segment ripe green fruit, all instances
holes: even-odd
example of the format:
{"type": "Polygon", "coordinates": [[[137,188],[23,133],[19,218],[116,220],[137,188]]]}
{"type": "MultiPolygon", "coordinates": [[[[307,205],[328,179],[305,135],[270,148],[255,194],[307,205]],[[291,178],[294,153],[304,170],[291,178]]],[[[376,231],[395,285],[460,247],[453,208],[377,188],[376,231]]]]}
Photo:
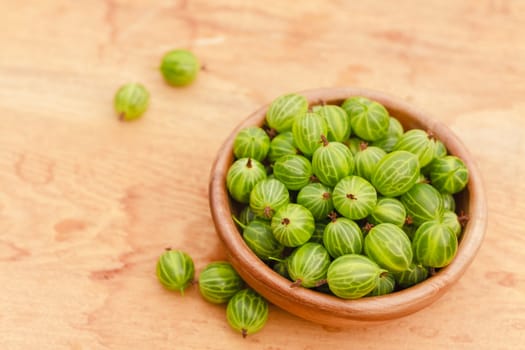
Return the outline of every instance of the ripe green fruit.
{"type": "Polygon", "coordinates": [[[394,277],[398,286],[402,289],[410,287],[423,281],[428,278],[428,269],[420,264],[412,263],[407,270],[398,273],[394,273],[394,277]]]}
{"type": "Polygon", "coordinates": [[[328,131],[326,137],[328,141],[343,142],[349,138],[351,131],[350,121],[346,111],[339,106],[335,105],[325,105],[323,106],[315,106],[312,110],[323,117],[326,123],[328,131]]]}
{"type": "Polygon", "coordinates": [[[393,275],[389,273],[380,274],[377,285],[367,296],[378,296],[388,294],[394,291],[394,289],[396,285],[395,279],[393,275]]]}
{"type": "Polygon", "coordinates": [[[354,169],[354,158],[347,146],[339,142],[330,142],[321,134],[322,146],[317,148],[313,154],[312,161],[313,172],[321,183],[331,187],[335,186],[341,179],[351,174],[354,169]]]}
{"type": "Polygon", "coordinates": [[[299,152],[298,148],[294,145],[293,140],[293,135],[291,131],[287,131],[277,135],[271,140],[270,147],[268,154],[268,158],[270,162],[274,162],[282,156],[290,154],[298,154],[299,152]]]}
{"type": "Polygon", "coordinates": [[[355,154],[354,158],[355,164],[355,174],[362,177],[368,181],[370,181],[377,164],[387,153],[382,149],[378,147],[372,146],[366,146],[365,148],[355,154]]]}
{"type": "Polygon", "coordinates": [[[431,162],[434,158],[435,146],[435,141],[428,133],[423,130],[419,129],[412,129],[407,131],[400,137],[398,141],[394,147],[394,150],[402,150],[410,152],[418,156],[419,165],[421,168],[425,166],[431,162]]]}
{"type": "Polygon", "coordinates": [[[221,261],[209,263],[201,272],[199,276],[199,290],[204,299],[212,303],[218,304],[225,303],[234,295],[244,287],[244,282],[235,270],[230,263],[221,261]]]}
{"type": "Polygon", "coordinates": [[[166,82],[174,86],[183,86],[188,85],[195,80],[200,69],[200,65],[196,56],[190,51],[182,49],[178,49],[167,52],[163,57],[160,68],[160,70],[166,82]]]}
{"type": "Polygon", "coordinates": [[[364,97],[353,97],[344,101],[341,107],[346,111],[350,119],[351,128],[356,135],[364,140],[371,141],[378,140],[386,135],[389,127],[389,115],[384,106],[377,102],[364,97]]]}
{"type": "Polygon", "coordinates": [[[332,189],[329,187],[320,183],[310,183],[302,188],[299,192],[297,196],[296,202],[309,210],[312,214],[315,220],[320,220],[328,218],[328,216],[334,209],[332,198],[332,189]]]}
{"type": "Polygon", "coordinates": [[[334,258],[347,254],[360,254],[363,247],[363,235],[359,226],[352,220],[342,217],[338,218],[334,215],[331,222],[326,225],[323,235],[323,243],[329,254],[334,258]]]}
{"type": "Polygon", "coordinates": [[[287,247],[297,247],[307,242],[311,237],[315,229],[315,221],[309,210],[298,204],[290,203],[281,207],[272,218],[271,225],[272,230],[275,237],[281,244],[287,247]]]}
{"type": "Polygon", "coordinates": [[[242,237],[249,248],[263,261],[268,261],[272,257],[280,256],[284,248],[275,238],[274,236],[269,222],[265,220],[256,219],[245,225],[233,218],[240,225],[243,230],[242,237]]]}
{"type": "Polygon", "coordinates": [[[306,157],[299,155],[284,155],[275,162],[273,166],[273,173],[276,179],[282,182],[286,186],[288,190],[299,190],[310,183],[313,174],[311,162],[306,157]]]}
{"type": "Polygon", "coordinates": [[[354,220],[362,219],[368,216],[375,206],[377,201],[377,194],[375,188],[367,181],[361,177],[352,175],[344,178],[336,185],[333,191],[333,200],[334,206],[339,213],[345,217],[354,220]]]}
{"type": "Polygon", "coordinates": [[[287,131],[290,131],[297,118],[302,116],[308,111],[308,100],[303,96],[293,93],[291,94],[286,94],[278,97],[270,103],[266,116],[266,121],[269,127],[280,133],[287,131]]]}
{"type": "Polygon", "coordinates": [[[235,330],[241,333],[244,338],[249,334],[253,334],[261,330],[267,322],[269,310],[267,301],[264,298],[254,291],[250,289],[243,289],[234,295],[228,303],[226,312],[228,324],[235,330]]]}
{"type": "Polygon", "coordinates": [[[250,223],[252,221],[257,218],[255,214],[251,209],[249,206],[245,206],[240,212],[238,216],[239,221],[244,225],[246,225],[250,223]]]}
{"type": "Polygon", "coordinates": [[[288,261],[288,271],[290,278],[293,282],[293,286],[302,286],[306,288],[311,288],[320,285],[325,281],[328,268],[331,261],[329,254],[323,245],[317,243],[307,242],[294,250],[287,261],[288,261]]]}
{"type": "Polygon", "coordinates": [[[465,188],[468,182],[469,176],[468,169],[462,160],[455,156],[450,155],[437,159],[432,163],[430,171],[430,178],[432,183],[435,188],[444,193],[454,194],[459,192],[465,188]]]}
{"type": "Polygon", "coordinates": [[[234,140],[233,151],[236,158],[251,158],[262,162],[267,156],[270,146],[270,139],[267,133],[262,129],[258,127],[246,127],[238,132],[234,140]]]}
{"type": "Polygon", "coordinates": [[[366,236],[364,242],[364,250],[367,256],[376,262],[380,266],[392,272],[400,272],[408,269],[413,259],[413,254],[410,239],[402,229],[394,224],[387,223],[383,223],[373,227],[366,236]]]}
{"type": "Polygon", "coordinates": [[[417,156],[407,151],[393,151],[382,158],[377,164],[371,178],[371,182],[380,194],[389,197],[396,197],[408,191],[417,181],[419,177],[420,170],[417,156]]]}
{"type": "Polygon", "coordinates": [[[262,164],[255,159],[247,158],[242,158],[235,161],[229,168],[226,178],[226,183],[228,191],[232,198],[241,203],[248,203],[250,199],[250,194],[255,185],[260,181],[266,179],[266,170],[262,164]]]}
{"type": "Polygon", "coordinates": [[[412,245],[415,260],[421,264],[428,267],[440,268],[448,265],[456,255],[458,243],[457,237],[451,229],[445,224],[441,223],[438,221],[427,221],[420,226],[415,233],[413,238],[412,245]]]}
{"type": "Polygon", "coordinates": [[[324,230],[327,224],[324,222],[318,222],[318,220],[315,224],[315,228],[314,232],[309,240],[309,242],[318,243],[322,244],[323,242],[323,238],[324,230]]]}
{"type": "Polygon", "coordinates": [[[348,254],[336,258],[330,265],[327,272],[327,282],[330,289],[336,296],[346,299],[357,299],[366,295],[372,291],[377,286],[380,275],[387,272],[370,259],[364,256],[356,254],[348,254]]]}
{"type": "Polygon", "coordinates": [[[454,212],[449,210],[445,210],[443,214],[441,222],[450,228],[458,238],[461,233],[462,229],[461,224],[458,218],[458,215],[454,212]]]}
{"type": "Polygon", "coordinates": [[[168,289],[172,290],[176,290],[183,294],[185,289],[190,285],[194,277],[194,264],[192,258],[184,251],[167,249],[159,258],[156,268],[156,272],[159,282],[168,289]]]}
{"type": "Polygon", "coordinates": [[[382,223],[391,223],[402,228],[405,223],[406,219],[406,211],[404,205],[398,200],[394,198],[383,197],[378,199],[377,204],[371,212],[368,217],[369,222],[375,225],[382,223]]]}
{"type": "Polygon", "coordinates": [[[290,199],[289,193],[284,184],[276,179],[265,179],[255,184],[250,194],[249,205],[253,212],[258,216],[270,220],[277,210],[283,206],[289,203],[290,199]]]}
{"type": "Polygon", "coordinates": [[[321,147],[321,136],[327,134],[327,126],[323,117],[316,113],[308,112],[297,118],[292,128],[294,142],[298,149],[307,157],[311,157],[317,148],[321,147]]]}
{"type": "Polygon", "coordinates": [[[348,148],[352,154],[354,157],[356,153],[360,151],[363,147],[367,147],[368,143],[365,141],[357,137],[350,137],[349,139],[344,142],[344,143],[348,148]]]}
{"type": "Polygon", "coordinates": [[[408,191],[399,197],[406,209],[407,213],[411,218],[415,225],[421,225],[423,222],[431,220],[440,220],[444,212],[443,199],[440,194],[432,185],[424,183],[417,183],[408,191]]]}
{"type": "Polygon", "coordinates": [[[444,207],[445,210],[455,211],[456,207],[456,205],[455,200],[453,195],[448,193],[442,193],[441,191],[441,195],[443,199],[444,207]]]}
{"type": "Polygon", "coordinates": [[[119,88],[114,97],[114,105],[115,109],[118,114],[120,119],[125,121],[129,121],[137,119],[142,116],[147,109],[148,108],[150,95],[146,88],[142,84],[136,83],[127,83],[119,88]]]}

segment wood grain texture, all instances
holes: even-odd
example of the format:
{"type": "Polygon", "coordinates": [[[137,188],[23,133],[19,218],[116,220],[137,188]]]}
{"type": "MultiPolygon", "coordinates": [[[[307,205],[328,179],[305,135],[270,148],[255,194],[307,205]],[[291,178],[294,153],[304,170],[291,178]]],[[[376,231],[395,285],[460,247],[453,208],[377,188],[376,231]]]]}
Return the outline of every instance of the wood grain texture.
{"type": "Polygon", "coordinates": [[[525,203],[524,166],[525,148],[525,4],[521,1],[489,0],[427,1],[423,7],[419,1],[282,1],[248,2],[239,0],[199,1],[101,1],[31,0],[22,2],[0,1],[0,12],[0,252],[0,349],[302,349],[383,348],[386,338],[390,349],[418,348],[499,349],[519,348],[525,341],[525,203]],[[209,172],[217,150],[236,124],[261,105],[282,93],[326,86],[359,86],[397,95],[436,116],[455,131],[476,158],[485,180],[490,218],[484,245],[463,278],[441,299],[423,311],[394,322],[371,327],[344,329],[318,326],[271,306],[269,322],[262,332],[244,339],[227,326],[224,307],[205,303],[194,286],[183,297],[162,289],[154,274],[155,260],[166,246],[186,249],[194,258],[197,270],[225,256],[212,224],[207,195],[209,172]],[[165,85],[157,69],[162,53],[178,46],[192,49],[207,67],[193,85],[180,90],[165,85]],[[133,123],[119,123],[112,108],[113,93],[126,81],[142,81],[152,93],[151,107],[142,119],[133,123]]]}

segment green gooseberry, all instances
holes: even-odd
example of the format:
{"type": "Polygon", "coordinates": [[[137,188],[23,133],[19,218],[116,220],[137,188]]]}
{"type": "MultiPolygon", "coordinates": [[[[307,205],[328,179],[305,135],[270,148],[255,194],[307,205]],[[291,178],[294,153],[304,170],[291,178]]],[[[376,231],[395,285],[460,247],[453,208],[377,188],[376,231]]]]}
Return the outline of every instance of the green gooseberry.
{"type": "Polygon", "coordinates": [[[465,188],[469,179],[469,173],[467,168],[463,161],[459,157],[450,155],[435,160],[432,164],[430,171],[430,179],[434,187],[440,192],[454,194],[459,192],[465,188]]]}
{"type": "Polygon", "coordinates": [[[460,222],[456,213],[450,210],[445,210],[442,217],[441,222],[450,228],[454,233],[458,238],[462,231],[462,227],[460,222]]]}
{"type": "Polygon", "coordinates": [[[354,158],[347,146],[339,142],[329,142],[324,135],[321,135],[322,145],[321,147],[317,148],[313,154],[312,163],[313,172],[320,182],[328,186],[333,187],[343,178],[351,174],[354,169],[354,158]]]}
{"type": "Polygon", "coordinates": [[[382,158],[377,164],[371,178],[371,182],[377,190],[378,192],[387,197],[396,197],[408,191],[418,180],[420,172],[419,162],[417,156],[410,152],[406,151],[393,151],[382,158]]]}
{"type": "Polygon", "coordinates": [[[119,88],[116,93],[114,99],[114,107],[120,119],[124,121],[131,121],[140,118],[148,108],[150,95],[147,89],[141,83],[127,83],[119,88]]]}
{"type": "Polygon", "coordinates": [[[402,125],[397,118],[389,116],[389,127],[387,133],[384,137],[379,139],[372,142],[371,145],[381,148],[387,152],[393,151],[395,145],[399,139],[402,134],[404,133],[404,129],[402,125]]]}
{"type": "Polygon", "coordinates": [[[195,271],[192,258],[185,252],[178,250],[172,250],[169,248],[159,257],[156,268],[156,273],[159,281],[166,289],[179,291],[182,295],[185,289],[192,283],[195,271]]]}
{"type": "Polygon", "coordinates": [[[291,279],[290,278],[287,267],[288,263],[287,259],[282,259],[284,260],[273,258],[271,259],[275,261],[272,267],[273,270],[283,277],[287,279],[291,279]]]}
{"type": "Polygon", "coordinates": [[[449,193],[445,193],[441,192],[441,195],[443,199],[444,207],[445,210],[455,211],[456,207],[456,204],[455,199],[453,195],[449,193]]]}
{"type": "Polygon", "coordinates": [[[294,143],[301,152],[307,157],[311,157],[317,148],[321,147],[321,136],[327,134],[328,129],[325,121],[323,117],[316,113],[308,112],[297,118],[292,128],[294,143]]]}
{"type": "Polygon", "coordinates": [[[381,268],[373,261],[366,256],[355,254],[348,254],[339,257],[332,261],[327,272],[327,282],[330,289],[336,296],[345,299],[358,299],[368,294],[377,286],[379,278],[383,273],[389,272],[381,268]]]}
{"type": "Polygon", "coordinates": [[[405,223],[406,219],[406,210],[404,206],[398,199],[394,198],[384,197],[380,197],[377,201],[376,205],[370,213],[368,217],[369,222],[375,225],[382,223],[391,223],[402,228],[405,223]]]}
{"type": "Polygon", "coordinates": [[[330,256],[334,258],[347,254],[360,254],[363,247],[363,234],[359,226],[352,220],[342,217],[337,217],[336,213],[332,213],[332,220],[327,224],[323,233],[323,243],[330,256]]]}
{"type": "Polygon", "coordinates": [[[408,191],[399,197],[400,200],[406,208],[407,215],[410,216],[414,224],[419,225],[426,221],[433,220],[440,220],[444,211],[443,199],[439,192],[432,185],[424,183],[417,183],[408,191]]]}
{"type": "Polygon", "coordinates": [[[332,198],[332,189],[329,187],[320,183],[310,183],[302,188],[297,195],[296,202],[309,210],[312,214],[315,220],[319,220],[326,219],[333,210],[334,208],[332,198]]]}
{"type": "Polygon", "coordinates": [[[354,157],[355,165],[355,174],[369,181],[370,181],[373,173],[377,164],[387,153],[381,148],[374,146],[366,146],[365,148],[356,153],[354,157]]]}
{"type": "Polygon", "coordinates": [[[389,273],[384,273],[379,276],[378,282],[376,286],[371,292],[366,295],[369,296],[379,296],[388,294],[394,291],[396,284],[395,278],[394,278],[393,274],[389,273]]]}
{"type": "Polygon", "coordinates": [[[352,220],[357,220],[366,218],[376,205],[377,199],[377,194],[375,188],[366,180],[358,176],[352,175],[340,180],[334,188],[332,196],[335,209],[343,216],[352,220]]]}
{"type": "Polygon", "coordinates": [[[292,286],[301,286],[307,288],[312,288],[324,283],[326,279],[327,271],[331,261],[329,254],[323,245],[318,243],[308,242],[293,250],[289,258],[287,267],[290,278],[293,282],[292,286]]]}
{"type": "Polygon", "coordinates": [[[321,106],[313,106],[312,111],[322,116],[326,123],[328,131],[326,137],[328,141],[332,141],[343,142],[349,138],[351,133],[351,127],[349,118],[345,110],[339,106],[335,105],[325,105],[321,106]]]}
{"type": "Polygon", "coordinates": [[[412,241],[412,245],[415,261],[427,267],[439,268],[447,266],[454,258],[456,254],[458,245],[458,240],[456,235],[449,226],[436,220],[424,222],[415,233],[412,241]]]}
{"type": "Polygon", "coordinates": [[[259,332],[267,322],[269,311],[268,302],[260,295],[251,289],[243,289],[237,293],[229,300],[226,311],[227,320],[230,326],[235,330],[241,333],[243,337],[259,332]]]}
{"type": "Polygon", "coordinates": [[[404,289],[410,287],[419,283],[423,281],[428,277],[429,273],[428,269],[420,264],[412,263],[407,270],[400,272],[394,273],[393,275],[395,279],[396,283],[399,288],[404,289]]]}
{"type": "Polygon", "coordinates": [[[271,140],[270,144],[270,148],[268,154],[268,158],[270,162],[274,162],[282,156],[290,154],[297,154],[300,152],[294,144],[293,139],[293,135],[291,131],[287,131],[277,135],[271,140]]]}
{"type": "Polygon", "coordinates": [[[308,109],[308,100],[303,96],[298,94],[292,93],[279,96],[270,103],[266,116],[266,122],[269,127],[280,133],[287,131],[291,131],[292,127],[296,120],[298,118],[304,115],[308,109]]]}
{"type": "Polygon", "coordinates": [[[356,137],[349,137],[351,138],[347,139],[344,143],[348,148],[352,154],[353,155],[355,156],[355,154],[365,147],[368,146],[368,143],[360,138],[356,137]]]}
{"type": "Polygon", "coordinates": [[[229,262],[221,261],[217,261],[208,264],[201,272],[199,276],[199,287],[200,293],[204,299],[212,303],[219,304],[226,303],[239,291],[244,287],[244,282],[240,276],[229,262]]]}
{"type": "Polygon", "coordinates": [[[262,162],[266,157],[270,148],[270,139],[267,133],[261,127],[247,127],[240,130],[235,137],[233,147],[233,151],[236,158],[250,158],[262,162]]]}
{"type": "Polygon", "coordinates": [[[387,269],[392,272],[400,272],[405,270],[409,267],[413,260],[413,254],[410,239],[402,229],[394,224],[386,223],[382,223],[373,227],[366,236],[364,240],[364,250],[365,254],[383,268],[387,269]]]}
{"type": "Polygon", "coordinates": [[[389,114],[385,107],[381,104],[364,97],[357,96],[345,100],[341,106],[347,113],[350,119],[350,122],[353,133],[359,137],[367,141],[372,141],[380,139],[387,134],[389,126],[389,114]]]}
{"type": "Polygon", "coordinates": [[[196,56],[191,51],[183,49],[178,49],[167,52],[162,59],[160,69],[162,75],[167,83],[174,86],[183,86],[188,85],[195,80],[200,69],[200,64],[196,56]]]}
{"type": "Polygon", "coordinates": [[[273,175],[286,186],[288,190],[299,190],[310,183],[313,174],[312,165],[309,159],[301,155],[284,155],[275,162],[273,166],[273,175]]]}
{"type": "Polygon", "coordinates": [[[226,178],[226,186],[232,198],[241,203],[249,203],[251,191],[255,186],[256,184],[267,177],[265,168],[261,163],[254,159],[248,158],[242,158],[235,161],[228,170],[226,178]]]}
{"type": "Polygon", "coordinates": [[[284,251],[284,246],[277,241],[274,236],[269,222],[261,219],[256,219],[245,225],[233,217],[234,220],[243,230],[242,236],[246,244],[254,253],[259,258],[264,261],[268,261],[272,257],[278,256],[284,251]]]}
{"type": "Polygon", "coordinates": [[[428,133],[423,130],[419,129],[412,129],[407,131],[400,137],[398,141],[394,147],[394,150],[402,150],[410,152],[414,154],[418,157],[419,165],[422,168],[428,164],[434,159],[435,149],[435,140],[428,133]]]}
{"type": "Polygon", "coordinates": [[[249,206],[244,206],[240,212],[239,211],[238,219],[243,225],[247,225],[248,224],[252,221],[256,219],[257,217],[254,212],[253,212],[249,206]]]}
{"type": "Polygon", "coordinates": [[[315,221],[310,211],[301,205],[294,203],[289,203],[281,207],[272,218],[271,223],[271,228],[276,239],[283,245],[287,247],[297,247],[307,242],[313,234],[315,229],[315,221]]]}
{"type": "Polygon", "coordinates": [[[258,216],[270,220],[277,210],[290,202],[290,195],[285,185],[277,179],[265,179],[256,183],[250,194],[249,205],[253,212],[258,216]]]}
{"type": "Polygon", "coordinates": [[[315,229],[314,232],[308,242],[319,243],[323,244],[322,243],[323,241],[323,237],[325,226],[326,228],[327,223],[323,222],[316,221],[315,225],[315,229]]]}

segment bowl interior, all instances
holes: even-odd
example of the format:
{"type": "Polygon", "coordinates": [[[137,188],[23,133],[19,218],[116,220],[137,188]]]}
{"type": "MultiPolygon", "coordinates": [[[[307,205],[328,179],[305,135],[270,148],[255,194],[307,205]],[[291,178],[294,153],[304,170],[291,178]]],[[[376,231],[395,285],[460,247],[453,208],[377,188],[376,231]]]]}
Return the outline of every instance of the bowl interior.
{"type": "Polygon", "coordinates": [[[416,128],[432,131],[436,137],[444,143],[450,153],[462,158],[469,170],[469,182],[467,188],[456,196],[456,211],[468,214],[469,220],[463,230],[457,254],[451,263],[426,280],[412,287],[383,296],[348,300],[304,288],[290,288],[290,281],[277,274],[253,253],[244,242],[240,232],[231,218],[238,213],[239,207],[230,199],[225,185],[227,171],[233,160],[233,141],[238,131],[247,126],[261,126],[264,122],[268,105],[264,106],[252,114],[233,131],[221,148],[212,169],[209,190],[211,211],[217,233],[224,245],[229,260],[246,282],[269,301],[293,314],[311,321],[332,326],[341,326],[390,320],[413,313],[429,305],[441,296],[465,272],[481,245],[486,227],[486,206],[484,192],[480,175],[474,160],[460,140],[445,126],[432,118],[426,113],[415,109],[403,101],[376,91],[351,88],[332,88],[311,90],[300,92],[313,105],[324,103],[331,104],[340,104],[347,98],[354,96],[363,96],[379,102],[385,106],[389,113],[400,121],[406,130],[416,128]]]}

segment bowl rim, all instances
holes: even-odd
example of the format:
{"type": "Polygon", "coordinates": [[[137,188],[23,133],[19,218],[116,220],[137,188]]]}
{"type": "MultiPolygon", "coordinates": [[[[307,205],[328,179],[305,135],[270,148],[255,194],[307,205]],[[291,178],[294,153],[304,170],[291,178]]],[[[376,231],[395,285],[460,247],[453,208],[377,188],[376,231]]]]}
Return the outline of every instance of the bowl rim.
{"type": "MultiPolygon", "coordinates": [[[[252,252],[244,242],[241,234],[231,217],[232,213],[225,183],[227,170],[233,159],[233,140],[238,131],[244,127],[263,125],[269,102],[252,113],[237,126],[226,139],[219,151],[211,169],[209,185],[209,204],[216,231],[225,247],[228,259],[247,283],[251,287],[271,302],[289,312],[308,320],[329,325],[337,325],[352,324],[356,321],[384,321],[408,315],[428,306],[445,293],[449,286],[457,281],[466,271],[480,247],[485,234],[487,222],[487,209],[483,181],[476,162],[460,139],[446,126],[435,119],[428,113],[415,108],[401,99],[375,90],[350,87],[336,87],[305,90],[296,92],[306,97],[310,105],[325,103],[338,103],[352,96],[363,96],[383,104],[391,115],[406,115],[415,120],[418,128],[424,127],[428,130],[432,130],[446,146],[450,153],[461,158],[469,170],[469,182],[466,190],[469,196],[468,207],[469,220],[463,231],[456,257],[449,265],[424,281],[406,289],[382,296],[347,300],[305,288],[290,288],[290,281],[276,273],[252,252]],[[251,266],[249,272],[243,266],[251,266]]],[[[414,127],[403,125],[406,130],[414,127]]]]}

